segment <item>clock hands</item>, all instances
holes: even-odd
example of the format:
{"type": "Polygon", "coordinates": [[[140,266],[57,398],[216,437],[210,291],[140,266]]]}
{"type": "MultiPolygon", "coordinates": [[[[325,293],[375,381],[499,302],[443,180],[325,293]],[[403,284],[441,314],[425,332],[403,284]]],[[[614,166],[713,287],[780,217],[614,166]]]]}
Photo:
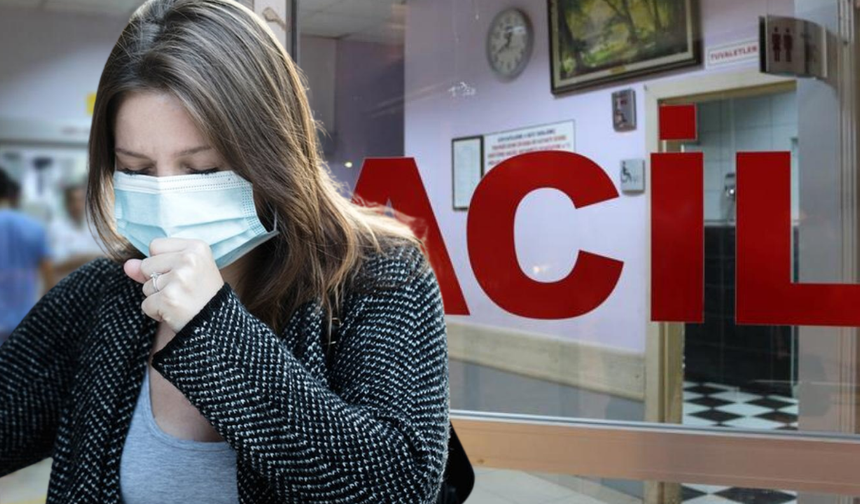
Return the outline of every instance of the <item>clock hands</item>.
{"type": "Polygon", "coordinates": [[[507,26],[505,32],[506,41],[505,45],[501,48],[501,50],[505,50],[506,49],[511,46],[510,45],[512,40],[513,33],[512,26],[507,26]]]}

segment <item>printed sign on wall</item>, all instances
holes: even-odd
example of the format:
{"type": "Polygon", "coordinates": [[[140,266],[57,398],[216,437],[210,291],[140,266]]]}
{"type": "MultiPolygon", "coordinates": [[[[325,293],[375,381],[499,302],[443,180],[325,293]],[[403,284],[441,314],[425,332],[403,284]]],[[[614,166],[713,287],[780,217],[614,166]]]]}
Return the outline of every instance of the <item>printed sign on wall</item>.
{"type": "Polygon", "coordinates": [[[750,39],[727,44],[708,48],[707,52],[706,63],[708,68],[720,67],[745,62],[758,61],[759,57],[759,39],[750,39]]]}
{"type": "Polygon", "coordinates": [[[488,171],[505,160],[521,154],[536,151],[556,150],[574,152],[575,147],[574,138],[574,120],[489,134],[484,136],[484,161],[485,171],[488,171]]]}

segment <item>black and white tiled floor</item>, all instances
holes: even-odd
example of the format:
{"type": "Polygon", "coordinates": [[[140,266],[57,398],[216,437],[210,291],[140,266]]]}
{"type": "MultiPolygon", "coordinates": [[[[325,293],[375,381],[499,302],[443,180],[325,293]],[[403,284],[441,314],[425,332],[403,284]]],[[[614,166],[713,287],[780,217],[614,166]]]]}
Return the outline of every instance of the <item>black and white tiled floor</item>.
{"type": "MultiPolygon", "coordinates": [[[[684,381],[683,425],[735,428],[797,430],[797,400],[786,396],[762,394],[727,385],[712,383],[689,382],[684,381]]],[[[796,494],[788,491],[750,489],[704,485],[686,484],[682,486],[683,500],[685,504],[729,504],[733,503],[792,504],[796,502],[796,494]]]]}
{"type": "Polygon", "coordinates": [[[768,429],[797,430],[797,399],[776,395],[763,395],[726,385],[711,383],[684,382],[683,425],[727,427],[755,429],[768,429]]]}
{"type": "Polygon", "coordinates": [[[685,504],[735,504],[739,503],[750,504],[795,504],[797,497],[795,493],[787,491],[724,487],[702,485],[684,484],[682,488],[682,499],[685,504]]]}

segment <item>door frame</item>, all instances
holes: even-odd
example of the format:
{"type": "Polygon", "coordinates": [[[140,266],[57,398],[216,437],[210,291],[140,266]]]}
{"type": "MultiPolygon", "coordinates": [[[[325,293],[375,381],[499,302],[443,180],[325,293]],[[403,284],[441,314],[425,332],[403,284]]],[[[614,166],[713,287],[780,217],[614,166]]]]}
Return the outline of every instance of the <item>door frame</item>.
{"type": "MultiPolygon", "coordinates": [[[[645,85],[645,128],[647,152],[667,152],[667,143],[659,141],[658,120],[659,106],[663,103],[675,103],[681,101],[701,101],[711,98],[771,93],[793,88],[795,79],[762,74],[756,69],[745,68],[738,71],[704,75],[673,81],[660,82],[645,85]]],[[[646,333],[646,421],[660,423],[679,423],[682,415],[683,399],[683,343],[684,323],[654,322],[649,321],[646,333]]],[[[648,207],[646,245],[648,280],[647,286],[651,284],[651,231],[650,204],[648,207]]],[[[650,293],[647,297],[646,314],[651,312],[650,293]]],[[[650,187],[650,169],[646,175],[650,187]]]]}

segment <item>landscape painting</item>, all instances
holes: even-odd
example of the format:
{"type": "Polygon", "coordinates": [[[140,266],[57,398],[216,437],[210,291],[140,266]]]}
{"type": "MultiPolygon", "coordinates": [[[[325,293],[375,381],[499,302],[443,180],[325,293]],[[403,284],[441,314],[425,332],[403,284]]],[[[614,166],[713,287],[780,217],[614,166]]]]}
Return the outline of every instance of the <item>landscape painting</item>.
{"type": "Polygon", "coordinates": [[[697,21],[695,0],[549,0],[551,64],[553,94],[661,70],[700,63],[700,47],[697,38],[697,21]]]}

